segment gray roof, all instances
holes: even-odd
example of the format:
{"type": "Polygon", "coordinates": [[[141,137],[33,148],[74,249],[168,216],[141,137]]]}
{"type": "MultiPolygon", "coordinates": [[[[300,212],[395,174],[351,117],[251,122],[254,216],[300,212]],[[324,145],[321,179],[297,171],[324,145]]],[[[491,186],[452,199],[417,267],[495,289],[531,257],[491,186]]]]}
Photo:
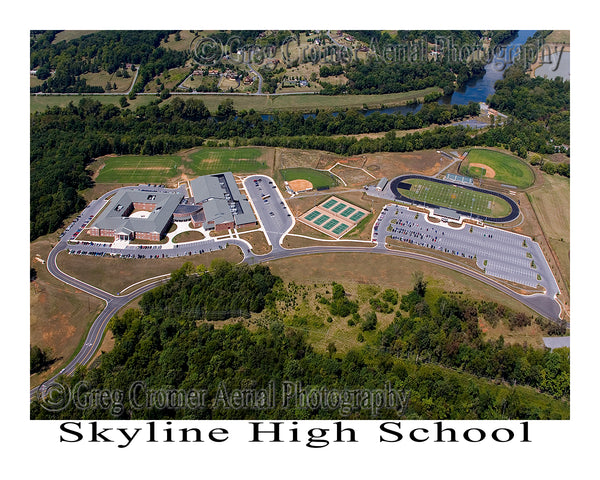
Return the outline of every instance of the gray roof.
{"type": "Polygon", "coordinates": [[[543,337],[544,345],[548,348],[552,350],[558,348],[566,347],[570,348],[570,335],[565,337],[543,337]]]}
{"type": "Polygon", "coordinates": [[[195,203],[200,203],[204,202],[210,198],[224,198],[224,191],[220,184],[219,180],[216,176],[208,175],[198,177],[190,181],[190,184],[195,203]]]}
{"type": "Polygon", "coordinates": [[[434,209],[434,214],[437,215],[457,220],[460,220],[460,214],[459,214],[454,210],[443,207],[439,207],[439,208],[434,209]]]}
{"type": "Polygon", "coordinates": [[[198,177],[190,181],[192,195],[196,203],[202,203],[206,221],[218,224],[235,221],[235,225],[241,225],[256,222],[256,218],[253,212],[247,197],[240,192],[233,175],[230,171],[222,173],[198,177]]]}
{"type": "Polygon", "coordinates": [[[384,178],[381,178],[376,187],[377,188],[383,190],[383,189],[386,185],[388,181],[387,177],[382,177],[384,178]]]}
{"type": "Polygon", "coordinates": [[[118,192],[111,200],[109,204],[98,217],[92,226],[100,229],[113,230],[117,232],[127,233],[131,232],[154,233],[158,233],[162,232],[166,225],[171,219],[173,213],[183,198],[183,194],[178,191],[171,193],[126,190],[118,192]],[[123,214],[132,203],[152,203],[156,205],[154,209],[147,218],[135,218],[123,217],[123,214]]]}

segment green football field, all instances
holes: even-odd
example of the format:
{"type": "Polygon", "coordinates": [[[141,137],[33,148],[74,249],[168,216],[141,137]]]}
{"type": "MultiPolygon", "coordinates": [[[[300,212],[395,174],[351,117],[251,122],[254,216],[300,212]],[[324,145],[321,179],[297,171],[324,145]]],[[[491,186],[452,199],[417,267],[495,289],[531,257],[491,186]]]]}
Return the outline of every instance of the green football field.
{"type": "Polygon", "coordinates": [[[482,168],[471,166],[472,162],[489,166],[495,173],[493,179],[508,185],[513,185],[519,188],[526,188],[530,186],[534,183],[535,178],[532,170],[525,162],[518,158],[505,153],[492,150],[482,149],[471,149],[466,158],[462,163],[460,173],[477,178],[486,175],[482,168]]]}
{"type": "Polygon", "coordinates": [[[479,215],[494,217],[502,217],[508,215],[511,211],[510,205],[504,200],[494,195],[488,194],[467,189],[457,185],[442,184],[421,179],[410,179],[405,181],[413,186],[408,190],[399,190],[400,193],[406,197],[413,199],[419,202],[423,202],[479,215]]]}
{"type": "Polygon", "coordinates": [[[302,179],[310,181],[315,189],[322,187],[333,187],[337,185],[337,181],[332,175],[327,172],[320,171],[309,168],[304,168],[301,167],[297,168],[289,168],[280,170],[282,177],[285,181],[297,180],[302,179]]]}
{"type": "Polygon", "coordinates": [[[169,179],[177,176],[177,169],[181,165],[182,161],[181,157],[174,155],[146,156],[141,155],[139,156],[128,156],[108,157],[103,160],[105,165],[100,171],[95,181],[98,183],[149,183],[160,184],[164,183],[169,179]]]}
{"type": "Polygon", "coordinates": [[[267,168],[266,162],[260,160],[263,153],[262,149],[245,147],[237,148],[218,148],[202,147],[196,152],[189,155],[192,161],[188,166],[196,175],[203,175],[230,171],[236,173],[251,173],[258,172],[267,168]]]}

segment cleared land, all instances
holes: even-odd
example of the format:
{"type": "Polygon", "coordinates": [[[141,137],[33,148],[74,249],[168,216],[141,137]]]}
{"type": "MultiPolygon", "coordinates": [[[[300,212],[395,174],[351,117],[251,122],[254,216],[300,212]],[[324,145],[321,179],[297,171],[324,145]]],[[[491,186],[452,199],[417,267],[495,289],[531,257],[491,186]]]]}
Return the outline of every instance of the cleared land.
{"type": "Polygon", "coordinates": [[[410,179],[405,181],[413,186],[408,190],[400,190],[400,193],[409,198],[422,202],[430,203],[436,205],[487,216],[500,217],[507,215],[511,212],[511,207],[506,201],[497,196],[467,189],[456,185],[448,185],[421,179],[410,179]]]}
{"type": "Polygon", "coordinates": [[[315,189],[323,187],[333,187],[337,185],[337,180],[329,172],[325,172],[312,169],[299,167],[300,168],[289,168],[280,170],[283,180],[288,181],[301,179],[309,181],[315,189]]]}
{"type": "Polygon", "coordinates": [[[131,70],[127,70],[128,77],[126,78],[122,76],[117,76],[115,71],[113,74],[104,71],[93,73],[87,73],[80,76],[81,79],[85,79],[88,85],[93,86],[99,86],[105,89],[108,82],[112,87],[116,84],[117,89],[108,90],[109,92],[118,93],[124,93],[128,91],[135,77],[136,72],[131,70]]]}
{"type": "Polygon", "coordinates": [[[52,42],[53,45],[62,41],[69,41],[89,34],[98,32],[100,30],[63,30],[55,35],[54,39],[52,42]]]}
{"type": "Polygon", "coordinates": [[[172,178],[178,176],[178,168],[182,162],[182,157],[174,155],[161,155],[159,156],[125,156],[105,157],[103,160],[105,165],[101,168],[96,179],[96,183],[163,183],[172,178]]]}
{"type": "Polygon", "coordinates": [[[501,303],[514,310],[532,315],[535,313],[519,302],[491,287],[467,276],[449,269],[417,260],[393,257],[384,254],[362,253],[331,253],[288,258],[267,262],[273,272],[286,280],[311,285],[317,278],[320,283],[337,281],[344,284],[348,283],[371,284],[377,279],[377,285],[382,288],[394,288],[400,291],[410,291],[414,285],[410,272],[422,271],[430,288],[438,288],[448,291],[461,292],[474,298],[501,303]]]}
{"type": "Polygon", "coordinates": [[[513,185],[519,188],[527,188],[533,184],[535,179],[532,169],[524,162],[518,158],[499,151],[483,149],[471,149],[466,158],[462,163],[460,170],[461,174],[475,177],[476,178],[482,175],[482,165],[490,167],[495,173],[493,179],[504,184],[513,185]],[[475,170],[471,171],[471,164],[478,164],[475,170]]]}
{"type": "MultiPolygon", "coordinates": [[[[76,105],[84,98],[100,102],[101,104],[112,105],[120,107],[119,103],[120,99],[120,95],[30,95],[30,113],[45,111],[47,107],[59,106],[60,107],[65,107],[71,102],[76,105]]],[[[138,95],[135,100],[126,99],[130,105],[128,109],[135,110],[138,106],[147,105],[158,98],[153,95],[138,95]]]]}
{"type": "Polygon", "coordinates": [[[528,196],[545,236],[556,254],[561,272],[569,288],[570,281],[570,180],[560,176],[543,174],[544,183],[541,187],[530,192],[528,196]]]}
{"type": "Polygon", "coordinates": [[[298,111],[311,112],[317,109],[324,110],[338,111],[347,108],[361,109],[366,104],[368,108],[380,108],[382,105],[388,107],[404,105],[409,101],[422,98],[429,93],[442,91],[437,86],[421,90],[408,92],[389,94],[361,95],[342,95],[334,96],[313,94],[268,96],[244,95],[216,95],[204,94],[197,97],[203,101],[208,109],[214,113],[222,102],[227,99],[231,99],[236,110],[248,110],[253,109],[260,113],[271,113],[275,111],[298,111]]]}
{"type": "Polygon", "coordinates": [[[35,255],[39,254],[41,258],[46,259],[54,241],[54,235],[48,235],[38,239],[30,245],[30,265],[37,271],[37,279],[30,284],[30,344],[38,346],[43,349],[50,349],[52,358],[57,359],[48,370],[31,376],[30,381],[31,387],[38,385],[64,367],[70,357],[76,350],[89,326],[104,306],[104,302],[99,299],[67,285],[54,278],[47,270],[46,266],[34,260],[35,255]]]}
{"type": "Polygon", "coordinates": [[[192,171],[194,175],[203,175],[228,171],[236,173],[253,173],[263,171],[269,167],[265,158],[261,158],[266,153],[263,149],[247,147],[233,148],[216,148],[203,147],[188,155],[190,161],[186,166],[192,171]]]}
{"type": "Polygon", "coordinates": [[[57,264],[62,271],[83,281],[91,284],[111,293],[116,294],[133,283],[152,277],[169,273],[179,268],[186,262],[191,262],[195,265],[203,264],[207,266],[216,258],[221,258],[233,262],[238,262],[243,258],[240,249],[235,246],[230,246],[222,250],[196,255],[173,258],[147,259],[126,259],[107,257],[92,257],[80,255],[69,255],[65,252],[61,252],[57,258],[57,264]]]}

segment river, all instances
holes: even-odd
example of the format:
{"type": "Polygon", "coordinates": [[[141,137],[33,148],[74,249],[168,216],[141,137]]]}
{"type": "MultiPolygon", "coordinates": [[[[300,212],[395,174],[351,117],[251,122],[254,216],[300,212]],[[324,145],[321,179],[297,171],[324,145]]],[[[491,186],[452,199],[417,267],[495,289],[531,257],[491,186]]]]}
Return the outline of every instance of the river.
{"type": "MultiPolygon", "coordinates": [[[[520,30],[514,39],[499,50],[498,55],[493,58],[486,66],[484,75],[478,78],[471,79],[464,87],[456,91],[452,95],[441,97],[438,103],[443,104],[456,104],[465,105],[471,102],[485,102],[489,96],[493,94],[495,82],[502,79],[506,67],[511,64],[515,54],[518,53],[518,48],[526,42],[526,40],[534,34],[536,30],[520,30]]],[[[416,113],[422,108],[422,104],[373,109],[361,110],[362,113],[367,116],[377,112],[384,114],[392,114],[399,113],[403,115],[410,113],[416,113]]],[[[305,114],[305,118],[314,117],[316,114],[305,114]]],[[[270,119],[272,115],[262,115],[263,119],[270,119]]]]}

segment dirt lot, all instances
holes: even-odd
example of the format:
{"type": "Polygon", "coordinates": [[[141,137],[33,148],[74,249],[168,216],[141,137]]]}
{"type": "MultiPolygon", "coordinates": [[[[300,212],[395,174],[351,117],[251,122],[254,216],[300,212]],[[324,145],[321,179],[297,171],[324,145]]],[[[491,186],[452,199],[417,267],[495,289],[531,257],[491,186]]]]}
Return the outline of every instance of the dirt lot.
{"type": "Polygon", "coordinates": [[[386,152],[366,154],[367,160],[364,168],[378,178],[384,177],[393,178],[399,175],[411,173],[416,173],[430,176],[436,173],[451,162],[449,159],[439,154],[434,150],[405,153],[398,153],[386,152]]]}
{"type": "Polygon", "coordinates": [[[339,177],[349,186],[363,186],[377,181],[379,179],[373,177],[365,172],[364,170],[356,168],[351,168],[341,164],[337,165],[332,169],[330,171],[339,177]]]}

